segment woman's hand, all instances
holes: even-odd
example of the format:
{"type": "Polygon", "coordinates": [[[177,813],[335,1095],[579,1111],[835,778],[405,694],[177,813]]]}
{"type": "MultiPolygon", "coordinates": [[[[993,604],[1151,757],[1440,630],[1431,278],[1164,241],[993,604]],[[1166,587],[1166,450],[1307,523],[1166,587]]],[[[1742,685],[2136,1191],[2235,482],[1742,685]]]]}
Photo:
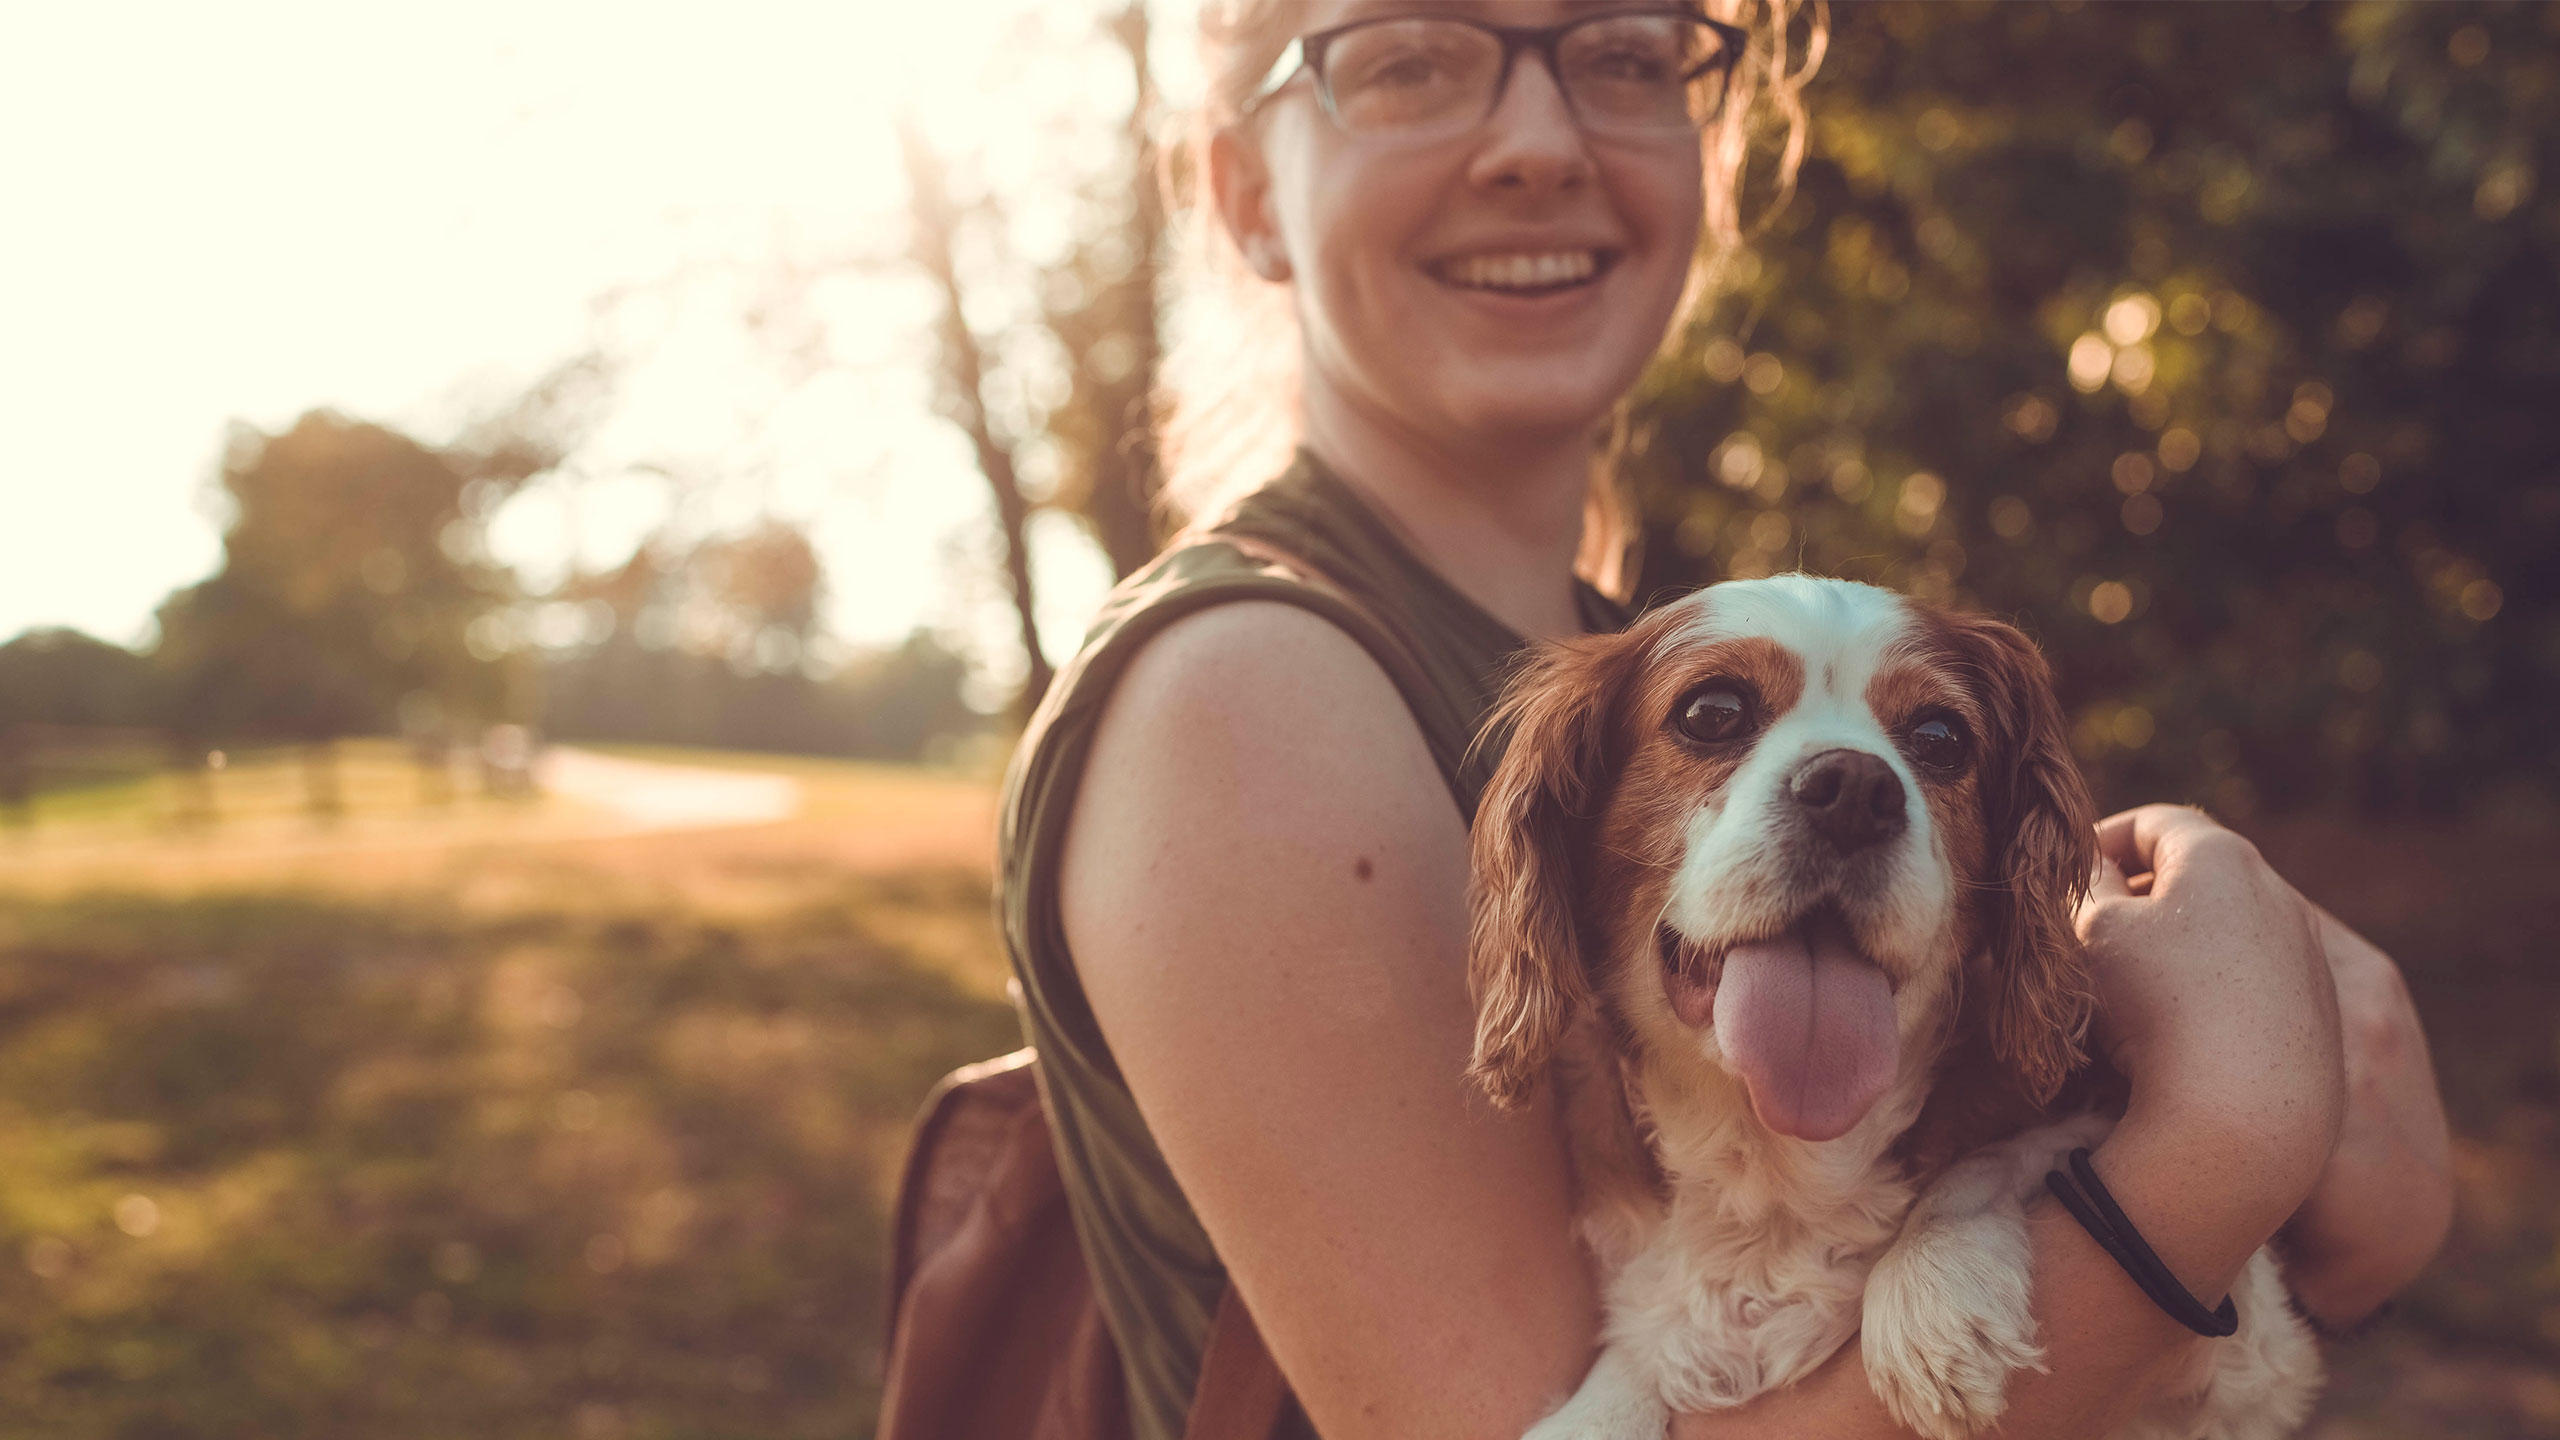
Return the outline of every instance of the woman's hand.
{"type": "MultiPolygon", "coordinates": [[[[2284,1228],[2288,1280],[2300,1301],[2325,1324],[2342,1325],[2364,1317],[2415,1276],[2441,1245],[2452,1216],[2448,1133],[2424,1035],[2399,971],[2387,955],[2293,891],[2246,843],[2195,811],[2157,805],[2115,817],[2101,826],[2102,847],[2119,872],[2100,877],[2091,912],[2113,897],[2186,902],[2204,907],[2185,913],[2117,905],[2119,933],[2148,954],[2147,934],[2173,931],[2178,920],[2197,927],[2185,936],[2210,950],[2217,905],[2253,905],[2274,914],[2300,910],[2335,998],[2342,1090],[2336,1138],[2322,1158],[2313,1190],[2284,1228]],[[2215,899],[2189,882],[2210,878],[2215,899]]],[[[2159,1013],[2167,976],[2157,964],[2126,970],[2100,958],[2101,983],[2111,987],[2101,1031],[2113,1057],[2129,1076],[2147,1064],[2175,1102],[2180,1087],[2230,1085],[2236,1077],[2217,1072],[2212,1056],[2161,1063],[2155,1032],[2186,1023],[2159,1013]]],[[[2203,1016],[2241,1027],[2251,995],[2272,1000],[2313,974],[2299,945],[2267,951],[2277,961],[2270,988],[2214,993],[2233,1002],[2231,1012],[2203,1016]]],[[[2179,1032],[2177,1038],[2229,1050],[2236,1034],[2179,1032]]]]}
{"type": "MultiPolygon", "coordinates": [[[[2267,1237],[2304,1203],[2336,1150],[2345,1095],[2338,993],[2311,907],[2268,866],[2252,844],[2190,807],[2149,806],[2112,817],[2098,827],[2104,863],[2078,921],[2099,988],[2098,1042],[2133,1088],[2126,1126],[2176,1137],[2175,1158],[2181,1181],[2246,1223],[2225,1228],[2225,1251],[2233,1232],[2267,1237]]],[[[2256,1245],[2232,1253],[2162,1254],[2175,1270],[2211,1291],[2256,1245]]]]}
{"type": "Polygon", "coordinates": [[[2341,1326],[2363,1318],[2414,1277],[2440,1248],[2452,1220],[2453,1197],[2447,1125],[2424,1034],[2397,966],[2382,951],[2315,906],[2320,936],[2336,986],[2344,1045],[2345,1113],[2339,1139],[2312,1195],[2284,1231],[2288,1280],[2299,1302],[2326,1325],[2341,1326]]]}

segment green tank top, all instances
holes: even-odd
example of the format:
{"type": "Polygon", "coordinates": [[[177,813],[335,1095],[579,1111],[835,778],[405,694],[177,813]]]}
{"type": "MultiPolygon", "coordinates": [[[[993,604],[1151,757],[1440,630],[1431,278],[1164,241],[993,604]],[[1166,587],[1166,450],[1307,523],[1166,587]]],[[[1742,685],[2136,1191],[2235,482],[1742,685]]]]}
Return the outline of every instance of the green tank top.
{"type": "MultiPolygon", "coordinates": [[[[1096,725],[1113,685],[1148,639],[1180,618],[1216,604],[1255,599],[1306,608],[1351,635],[1386,673],[1413,717],[1461,816],[1470,817],[1497,755],[1470,749],[1521,639],[1425,565],[1351,487],[1302,452],[1292,469],[1207,526],[1197,528],[1110,594],[1074,658],[1059,672],[1024,734],[1006,779],[1000,834],[1001,918],[1027,1037],[1037,1049],[1062,1176],[1101,1306],[1120,1344],[1135,1440],[1180,1440],[1213,1313],[1228,1283],[1225,1270],[1140,1116],[1088,1006],[1065,943],[1058,897],[1059,856],[1096,725]],[[1272,558],[1275,551],[1322,575],[1315,585],[1272,558]]],[[[1588,586],[1581,591],[1586,629],[1616,629],[1626,615],[1588,586]]],[[[1281,1433],[1313,1440],[1314,1431],[1292,1406],[1281,1433]]]]}

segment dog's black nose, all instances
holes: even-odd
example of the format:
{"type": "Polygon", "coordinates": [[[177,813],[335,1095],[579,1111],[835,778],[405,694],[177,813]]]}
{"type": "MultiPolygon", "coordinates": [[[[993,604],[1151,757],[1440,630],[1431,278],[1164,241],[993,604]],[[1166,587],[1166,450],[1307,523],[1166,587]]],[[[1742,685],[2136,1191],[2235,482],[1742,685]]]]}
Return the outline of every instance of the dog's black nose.
{"type": "Polygon", "coordinates": [[[1824,751],[1803,762],[1788,780],[1788,793],[1804,809],[1804,818],[1811,828],[1844,854],[1870,847],[1899,835],[1906,827],[1905,794],[1899,778],[1883,759],[1871,753],[1846,748],[1824,751]]]}

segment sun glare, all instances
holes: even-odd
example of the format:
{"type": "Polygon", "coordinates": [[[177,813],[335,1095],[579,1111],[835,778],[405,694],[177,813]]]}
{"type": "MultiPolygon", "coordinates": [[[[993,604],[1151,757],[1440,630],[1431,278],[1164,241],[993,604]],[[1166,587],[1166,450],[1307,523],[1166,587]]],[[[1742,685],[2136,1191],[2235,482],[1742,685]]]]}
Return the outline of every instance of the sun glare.
{"type": "MultiPolygon", "coordinates": [[[[976,631],[986,587],[948,572],[978,546],[988,502],[967,454],[930,411],[919,331],[928,314],[902,271],[904,181],[896,125],[911,118],[937,152],[991,185],[1042,173],[1039,114],[1127,103],[1090,73],[1022,59],[1039,37],[1089,34],[1094,11],[1081,4],[746,3],[710,13],[578,2],[531,7],[466,0],[425,13],[288,2],[166,10],[146,25],[75,5],[20,16],[0,68],[0,122],[15,136],[0,179],[21,222],[0,233],[0,390],[23,449],[11,492],[29,523],[0,528],[0,636],[55,623],[134,641],[161,597],[219,562],[219,529],[200,497],[231,418],[280,429],[309,407],[332,406],[437,438],[582,348],[603,347],[622,369],[612,408],[557,485],[503,514],[492,542],[538,586],[579,565],[610,564],[655,527],[710,531],[770,512],[809,525],[828,562],[832,628],[852,643],[890,642],[920,623],[976,631]]],[[[1063,600],[1094,587],[1048,534],[1063,600]]]]}

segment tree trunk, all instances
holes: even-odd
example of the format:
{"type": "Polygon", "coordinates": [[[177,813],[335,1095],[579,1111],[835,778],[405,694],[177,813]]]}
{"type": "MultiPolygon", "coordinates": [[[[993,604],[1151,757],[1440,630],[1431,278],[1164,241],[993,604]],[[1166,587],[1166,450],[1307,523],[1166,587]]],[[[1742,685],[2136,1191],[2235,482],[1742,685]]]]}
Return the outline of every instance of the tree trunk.
{"type": "Polygon", "coordinates": [[[1152,131],[1157,94],[1148,60],[1148,14],[1142,0],[1133,0],[1108,23],[1111,36],[1125,54],[1132,71],[1134,99],[1122,133],[1129,185],[1125,241],[1133,260],[1130,274],[1114,293],[1114,327],[1129,343],[1132,360],[1125,375],[1098,387],[1102,441],[1085,510],[1117,577],[1126,577],[1152,559],[1160,540],[1155,509],[1161,478],[1152,407],[1161,357],[1159,320],[1166,231],[1163,193],[1157,181],[1152,131]]]}
{"type": "Polygon", "coordinates": [[[943,183],[940,166],[912,125],[902,128],[901,140],[911,194],[912,257],[937,286],[942,308],[937,323],[939,409],[970,438],[980,470],[993,494],[1005,556],[1006,574],[1026,663],[1025,681],[1015,706],[1026,717],[1047,689],[1053,673],[1039,642],[1026,532],[1029,505],[1021,490],[1014,452],[993,430],[982,395],[986,364],[983,349],[967,322],[955,255],[956,210],[943,183]]]}

